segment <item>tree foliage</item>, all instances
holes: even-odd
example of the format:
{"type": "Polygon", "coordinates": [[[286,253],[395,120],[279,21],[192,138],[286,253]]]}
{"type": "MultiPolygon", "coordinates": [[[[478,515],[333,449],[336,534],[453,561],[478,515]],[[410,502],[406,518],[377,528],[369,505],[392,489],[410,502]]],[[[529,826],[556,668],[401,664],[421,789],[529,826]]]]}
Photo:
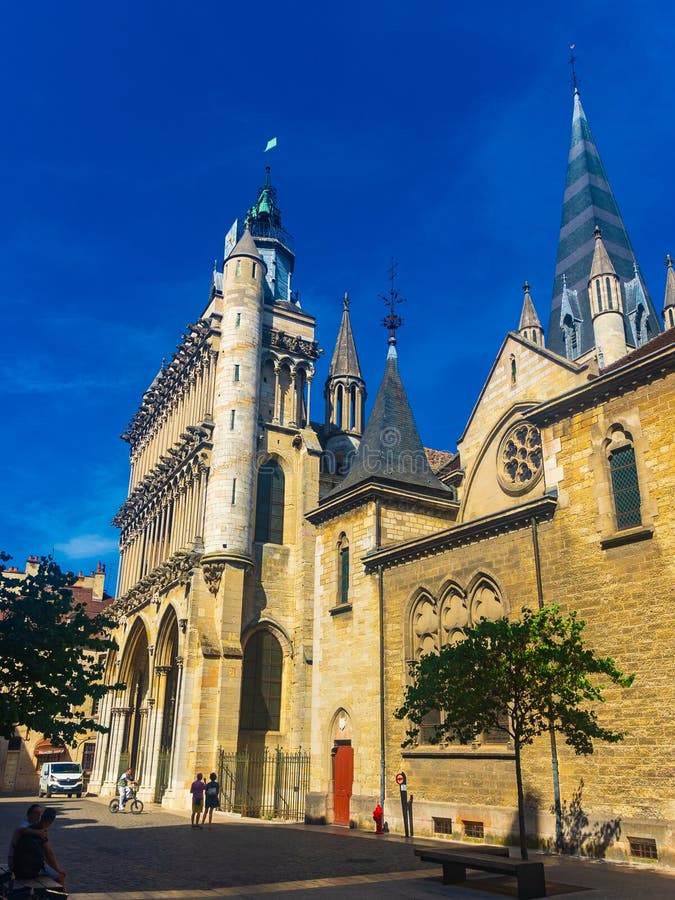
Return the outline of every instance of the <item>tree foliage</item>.
{"type": "Polygon", "coordinates": [[[525,609],[520,620],[482,621],[473,628],[467,628],[462,642],[444,647],[440,652],[427,654],[411,665],[411,680],[406,689],[402,706],[395,712],[396,718],[409,720],[405,747],[417,742],[421,725],[430,712],[441,711],[441,719],[432,742],[449,739],[469,744],[481,732],[500,729],[508,734],[514,745],[518,791],[521,849],[526,859],[523,791],[520,764],[521,749],[552,726],[563,734],[567,743],[579,754],[592,754],[594,739],[617,743],[624,735],[599,724],[593,704],[604,701],[603,686],[597,679],[601,675],[614,684],[626,688],[632,684],[634,676],[624,676],[611,658],[598,656],[584,645],[583,634],[585,623],[573,612],[564,617],[556,606],[546,606],[535,612],[525,609]]]}
{"type": "MultiPolygon", "coordinates": [[[[79,734],[107,730],[82,710],[89,700],[99,699],[113,687],[104,685],[105,654],[117,645],[107,635],[116,622],[103,612],[94,617],[87,616],[84,604],[75,602],[70,588],[76,579],[71,573],[65,574],[50,557],[42,557],[35,574],[28,574],[21,580],[5,576],[6,566],[0,565],[0,735],[9,739],[19,724],[59,742],[72,743],[79,734]]],[[[0,560],[5,562],[12,557],[0,552],[0,560]]]]}

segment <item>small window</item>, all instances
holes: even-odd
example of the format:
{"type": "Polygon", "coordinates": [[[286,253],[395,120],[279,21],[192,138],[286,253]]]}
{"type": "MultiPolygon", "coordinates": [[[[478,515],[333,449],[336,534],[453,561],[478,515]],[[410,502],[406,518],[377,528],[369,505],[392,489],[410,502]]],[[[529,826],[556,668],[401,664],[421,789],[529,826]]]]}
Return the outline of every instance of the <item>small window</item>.
{"type": "Polygon", "coordinates": [[[230,419],[230,430],[234,430],[235,426],[236,412],[237,411],[233,409],[231,410],[230,419]]]}
{"type": "Polygon", "coordinates": [[[452,826],[452,818],[436,817],[432,817],[434,833],[450,835],[453,833],[452,826]]]}
{"type": "Polygon", "coordinates": [[[241,323],[241,313],[239,312],[236,314],[235,327],[240,327],[241,323]]]}
{"type": "Polygon", "coordinates": [[[235,364],[234,367],[234,382],[239,382],[240,380],[240,368],[239,364],[235,364]]]}
{"type": "Polygon", "coordinates": [[[613,496],[615,508],[617,529],[620,530],[639,526],[641,522],[641,502],[634,449],[631,445],[614,449],[609,457],[613,496]]]}
{"type": "Polygon", "coordinates": [[[471,838],[484,839],[484,823],[479,821],[463,821],[464,831],[464,835],[471,838]]]}
{"type": "Polygon", "coordinates": [[[237,478],[233,479],[232,487],[231,504],[235,506],[236,498],[236,479],[237,478]]]}
{"type": "Polygon", "coordinates": [[[639,858],[658,860],[657,848],[655,839],[634,837],[628,837],[631,856],[639,858]]]}
{"type": "Polygon", "coordinates": [[[613,303],[611,285],[610,279],[608,276],[606,279],[606,287],[608,304],[608,308],[611,309],[613,308],[613,303]]]}
{"type": "Polygon", "coordinates": [[[257,265],[254,261],[252,264],[252,278],[255,279],[256,277],[257,265]]]}
{"type": "Polygon", "coordinates": [[[239,258],[236,263],[236,270],[235,272],[237,278],[241,275],[241,261],[239,258]]]}
{"type": "Polygon", "coordinates": [[[603,309],[602,295],[601,294],[600,280],[596,280],[596,292],[598,312],[601,312],[603,309]]]}
{"type": "Polygon", "coordinates": [[[511,374],[511,384],[515,384],[517,380],[517,366],[516,361],[514,356],[511,356],[510,360],[511,374]]]}
{"type": "Polygon", "coordinates": [[[93,768],[96,744],[93,742],[88,742],[83,745],[82,762],[82,768],[84,773],[90,774],[93,768]]]}
{"type": "Polygon", "coordinates": [[[349,602],[349,579],[350,575],[349,566],[349,542],[345,535],[342,535],[338,547],[338,601],[344,604],[349,602]]]}

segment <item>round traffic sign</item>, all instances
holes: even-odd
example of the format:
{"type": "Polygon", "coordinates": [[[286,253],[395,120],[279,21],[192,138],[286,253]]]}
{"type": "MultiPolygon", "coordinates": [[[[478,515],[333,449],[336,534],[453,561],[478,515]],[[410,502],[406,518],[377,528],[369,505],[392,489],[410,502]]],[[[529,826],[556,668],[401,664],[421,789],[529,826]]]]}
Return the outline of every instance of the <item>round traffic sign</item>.
{"type": "Polygon", "coordinates": [[[396,783],[400,785],[405,782],[405,776],[401,773],[397,773],[395,777],[396,783]]]}

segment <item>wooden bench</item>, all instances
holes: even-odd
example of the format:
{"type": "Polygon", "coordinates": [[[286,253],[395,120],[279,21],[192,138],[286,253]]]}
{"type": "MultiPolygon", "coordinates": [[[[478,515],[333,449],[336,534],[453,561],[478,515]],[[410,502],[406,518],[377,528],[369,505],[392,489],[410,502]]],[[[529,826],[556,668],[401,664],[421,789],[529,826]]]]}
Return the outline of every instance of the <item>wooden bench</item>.
{"type": "Polygon", "coordinates": [[[62,900],[67,900],[67,894],[57,881],[46,875],[40,875],[32,879],[20,879],[14,877],[7,866],[0,865],[0,888],[3,892],[0,896],[12,897],[14,893],[27,898],[52,898],[62,900]]]}
{"type": "MultiPolygon", "coordinates": [[[[512,876],[517,879],[519,900],[530,900],[546,896],[546,890],[543,863],[511,859],[489,854],[475,848],[471,848],[472,852],[466,852],[466,849],[459,850],[422,847],[415,847],[414,852],[421,860],[441,864],[443,869],[443,884],[455,884],[466,881],[466,868],[512,876]]],[[[509,848],[504,848],[507,855],[509,848]]]]}

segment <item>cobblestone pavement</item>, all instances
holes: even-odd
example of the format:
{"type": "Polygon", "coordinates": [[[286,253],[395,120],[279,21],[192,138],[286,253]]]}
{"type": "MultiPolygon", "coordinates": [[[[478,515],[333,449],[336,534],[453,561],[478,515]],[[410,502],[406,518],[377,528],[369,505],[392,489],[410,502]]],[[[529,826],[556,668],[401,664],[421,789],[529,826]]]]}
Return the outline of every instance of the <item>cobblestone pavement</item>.
{"type": "MultiPolygon", "coordinates": [[[[70,900],[214,900],[218,898],[258,898],[264,895],[280,900],[300,897],[309,900],[421,900],[444,897],[454,900],[495,900],[497,890],[508,897],[508,881],[479,876],[468,880],[476,886],[442,886],[439,867],[419,863],[405,839],[327,827],[319,828],[244,820],[216,813],[212,830],[190,828],[189,814],[169,813],[149,803],[141,817],[125,813],[111,816],[103,800],[54,798],[45,803],[56,808],[59,815],[51,832],[51,843],[66,873],[70,900]]],[[[547,879],[556,893],[588,900],[640,900],[671,900],[675,895],[675,876],[649,868],[545,857],[547,879]]],[[[34,798],[0,798],[0,823],[8,845],[11,832],[34,798]]]]}

